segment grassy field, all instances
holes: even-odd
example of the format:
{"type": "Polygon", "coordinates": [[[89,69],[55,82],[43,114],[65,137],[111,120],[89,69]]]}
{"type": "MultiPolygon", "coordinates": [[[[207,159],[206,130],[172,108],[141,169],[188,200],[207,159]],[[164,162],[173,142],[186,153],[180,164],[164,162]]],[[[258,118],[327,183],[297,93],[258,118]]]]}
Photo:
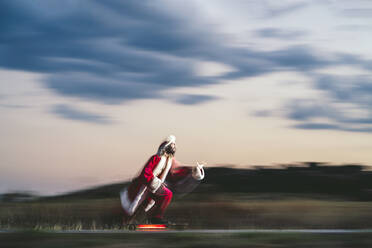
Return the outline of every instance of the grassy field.
{"type": "MultiPolygon", "coordinates": [[[[294,196],[282,196],[274,198],[268,195],[226,194],[219,194],[218,197],[208,198],[198,195],[173,200],[167,212],[167,218],[175,222],[188,222],[191,228],[227,229],[250,228],[268,229],[275,228],[317,228],[321,229],[330,228],[361,229],[372,228],[372,202],[355,201],[321,198],[302,198],[294,196]]],[[[0,229],[17,229],[43,230],[122,229],[122,212],[118,197],[109,199],[102,199],[74,201],[53,201],[0,203],[0,229]]]]}
{"type": "Polygon", "coordinates": [[[0,234],[0,241],[1,247],[18,248],[26,248],[31,247],[44,248],[51,247],[55,248],[64,247],[74,248],[95,247],[107,248],[128,247],[209,247],[217,248],[220,247],[244,247],[267,248],[281,248],[279,247],[298,248],[322,247],[331,248],[367,248],[372,247],[372,234],[307,234],[283,233],[277,234],[273,233],[263,234],[248,234],[244,233],[228,234],[200,234],[178,233],[134,233],[100,234],[61,234],[37,232],[27,232],[23,233],[0,234]]]}
{"type": "MultiPolygon", "coordinates": [[[[185,181],[183,185],[170,185],[175,195],[169,208],[166,213],[166,218],[174,222],[183,223],[188,221],[190,229],[245,229],[249,228],[262,229],[298,228],[325,229],[372,229],[372,171],[357,165],[329,166],[318,163],[310,162],[297,166],[285,166],[281,168],[260,168],[252,169],[221,167],[212,167],[206,168],[206,178],[200,184],[191,178],[185,181]]],[[[50,197],[32,197],[27,202],[27,194],[10,194],[0,195],[0,229],[57,230],[78,230],[113,229],[118,230],[123,228],[122,219],[123,212],[119,200],[119,193],[129,182],[110,184],[50,197]]]]}

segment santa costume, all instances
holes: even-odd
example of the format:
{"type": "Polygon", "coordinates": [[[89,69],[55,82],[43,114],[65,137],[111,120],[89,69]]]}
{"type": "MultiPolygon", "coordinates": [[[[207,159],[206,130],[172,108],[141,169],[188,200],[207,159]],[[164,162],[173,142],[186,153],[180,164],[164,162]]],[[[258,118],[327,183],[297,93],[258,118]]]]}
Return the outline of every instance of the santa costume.
{"type": "Polygon", "coordinates": [[[163,224],[167,222],[163,220],[164,213],[172,198],[173,194],[165,182],[175,183],[190,176],[191,175],[194,180],[202,180],[204,177],[203,165],[198,163],[195,167],[180,166],[179,162],[175,160],[174,156],[175,150],[176,152],[175,136],[171,135],[159,146],[158,152],[149,159],[142,170],[139,176],[134,179],[128,187],[121,191],[120,196],[121,200],[121,204],[125,212],[127,219],[134,215],[138,209],[142,204],[146,204],[145,209],[149,219],[152,224],[163,224]]]}

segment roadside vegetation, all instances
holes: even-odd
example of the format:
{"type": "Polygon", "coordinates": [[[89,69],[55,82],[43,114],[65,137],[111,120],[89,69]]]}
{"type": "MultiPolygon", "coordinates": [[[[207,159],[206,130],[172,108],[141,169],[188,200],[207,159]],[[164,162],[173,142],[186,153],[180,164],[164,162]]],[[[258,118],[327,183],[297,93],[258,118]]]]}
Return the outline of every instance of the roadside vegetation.
{"type": "MultiPolygon", "coordinates": [[[[205,181],[192,193],[175,196],[167,212],[167,218],[175,222],[183,223],[188,222],[191,229],[207,228],[211,229],[228,228],[226,229],[249,228],[271,229],[284,228],[345,229],[372,229],[372,173],[361,166],[354,165],[342,166],[329,166],[320,164],[308,163],[300,166],[290,166],[274,169],[257,168],[253,169],[243,169],[222,167],[208,168],[205,181]]],[[[21,200],[14,195],[3,197],[0,203],[0,229],[55,230],[82,230],[123,229],[122,220],[122,212],[118,196],[119,191],[128,184],[123,183],[104,186],[63,195],[50,197],[37,197],[27,198],[24,193],[21,200]]]]}

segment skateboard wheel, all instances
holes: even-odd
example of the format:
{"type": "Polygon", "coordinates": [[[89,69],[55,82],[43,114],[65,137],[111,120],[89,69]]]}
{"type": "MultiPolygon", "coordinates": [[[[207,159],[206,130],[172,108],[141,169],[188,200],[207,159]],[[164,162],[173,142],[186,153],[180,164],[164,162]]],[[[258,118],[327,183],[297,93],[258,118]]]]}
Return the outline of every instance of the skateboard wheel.
{"type": "Polygon", "coordinates": [[[134,224],[129,224],[128,226],[128,230],[132,231],[136,230],[136,225],[134,224]]]}

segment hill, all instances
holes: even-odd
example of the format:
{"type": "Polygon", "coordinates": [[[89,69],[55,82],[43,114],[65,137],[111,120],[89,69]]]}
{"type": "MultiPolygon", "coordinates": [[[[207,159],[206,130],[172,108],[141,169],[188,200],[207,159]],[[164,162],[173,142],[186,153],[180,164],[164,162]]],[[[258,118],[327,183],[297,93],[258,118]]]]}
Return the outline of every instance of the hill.
{"type": "MultiPolygon", "coordinates": [[[[202,183],[196,188],[195,193],[202,194],[237,193],[285,193],[303,195],[323,194],[328,196],[343,197],[353,200],[372,200],[372,172],[367,170],[368,167],[360,165],[327,165],[322,163],[309,162],[298,165],[289,165],[278,168],[274,168],[256,167],[252,169],[225,167],[211,167],[205,168],[206,176],[202,183]]],[[[100,199],[117,197],[121,189],[127,186],[130,182],[122,182],[69,193],[63,195],[41,198],[44,200],[64,200],[87,199],[100,199]]]]}

